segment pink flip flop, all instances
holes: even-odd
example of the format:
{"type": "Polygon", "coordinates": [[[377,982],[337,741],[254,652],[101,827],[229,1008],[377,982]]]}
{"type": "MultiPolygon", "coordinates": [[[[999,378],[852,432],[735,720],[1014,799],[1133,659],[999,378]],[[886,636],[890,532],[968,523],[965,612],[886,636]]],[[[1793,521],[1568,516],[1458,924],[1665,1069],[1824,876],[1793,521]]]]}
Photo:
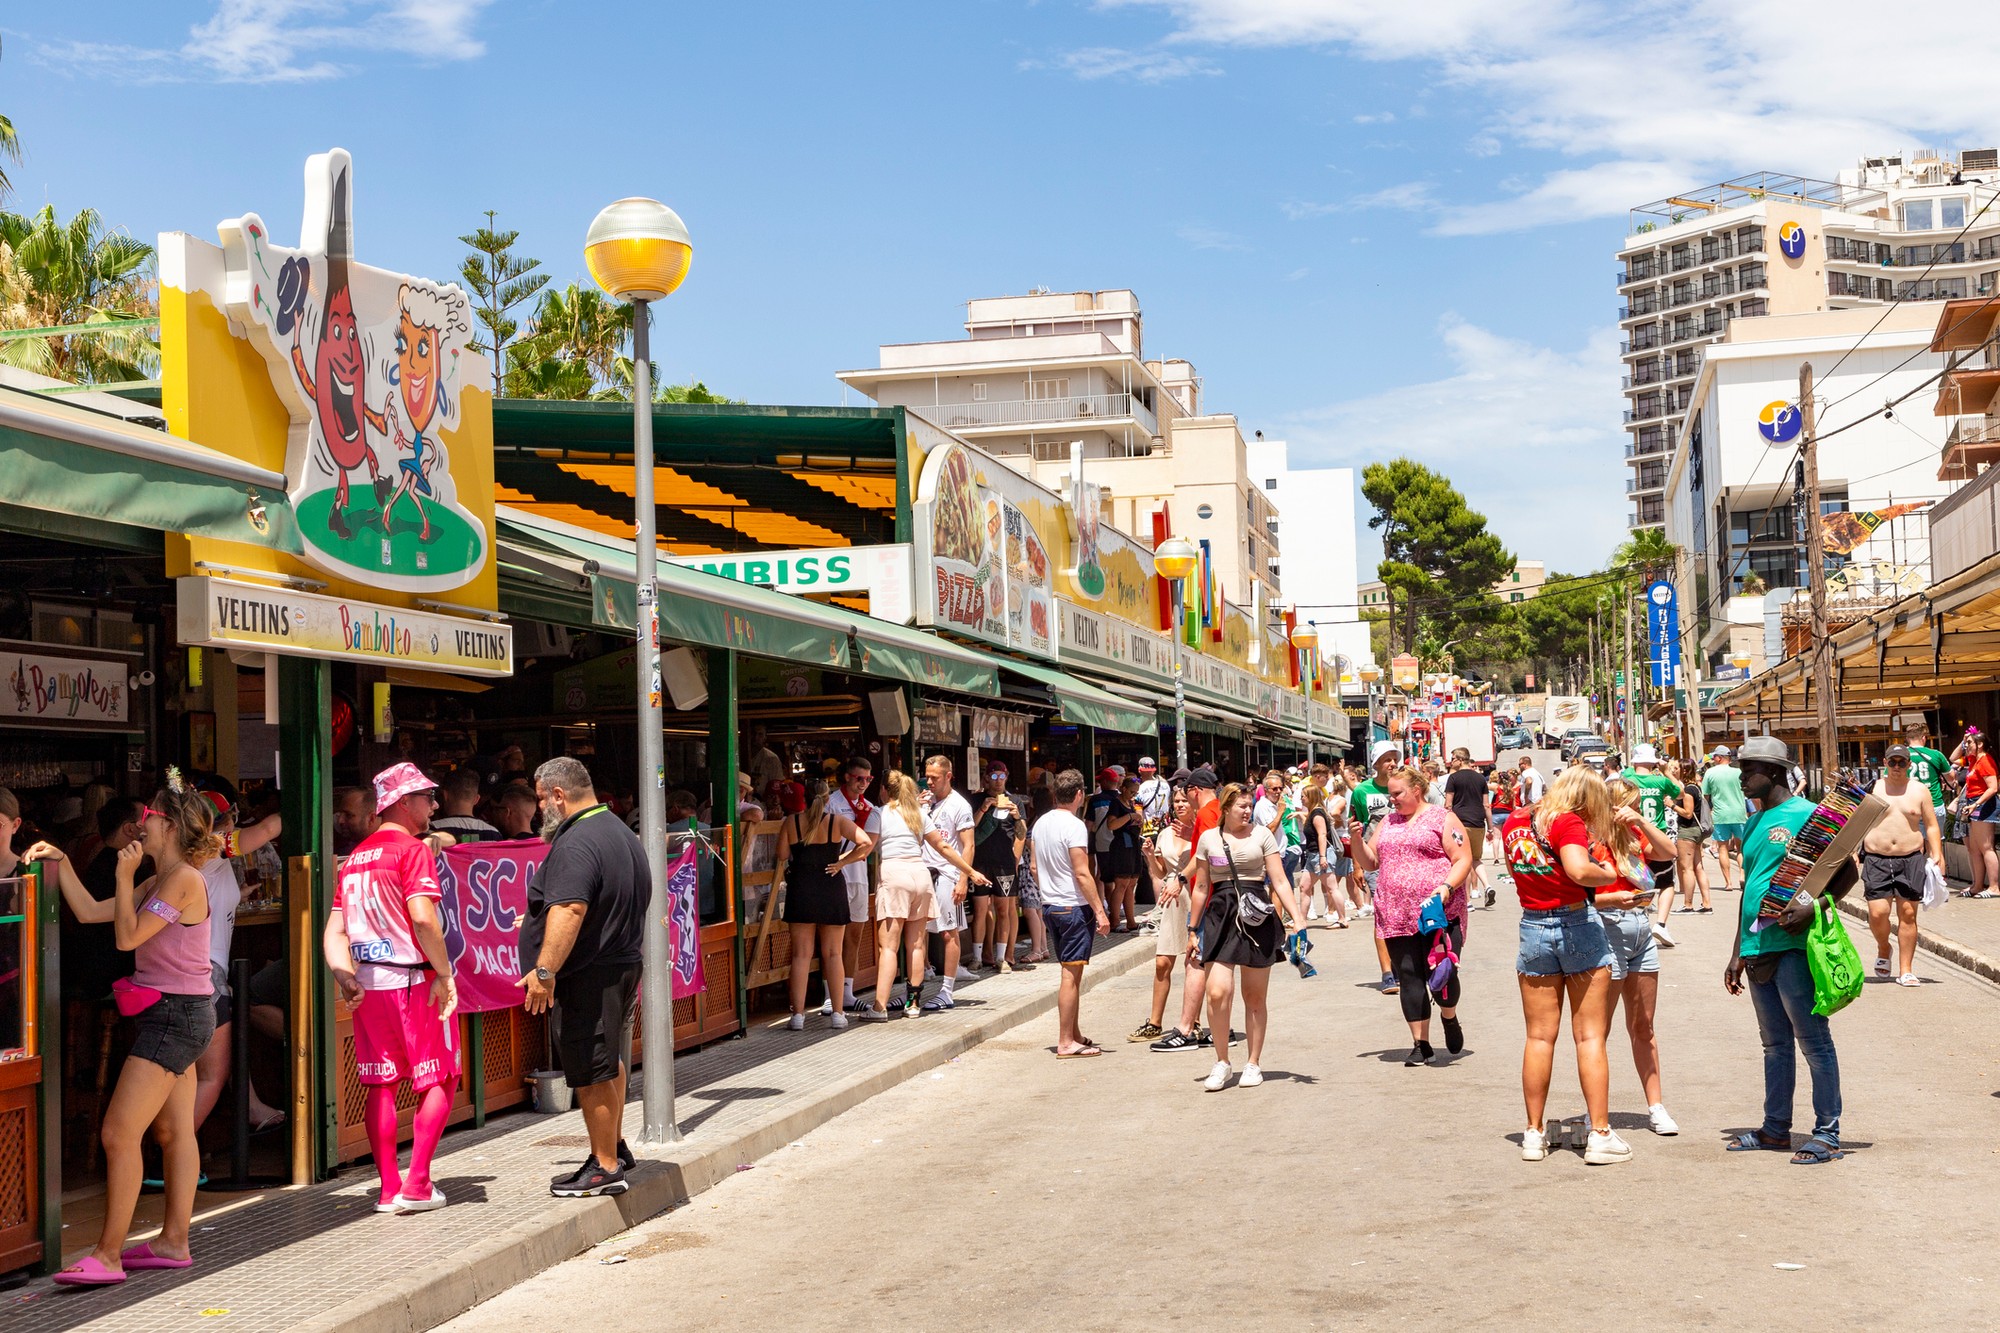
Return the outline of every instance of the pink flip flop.
{"type": "Polygon", "coordinates": [[[73,1286],[102,1286],[123,1283],[127,1277],[125,1273],[111,1270],[93,1255],[87,1255],[74,1265],[53,1275],[52,1281],[58,1285],[73,1286]]]}
{"type": "Polygon", "coordinates": [[[192,1258],[178,1260],[156,1254],[151,1248],[150,1243],[141,1243],[121,1251],[121,1260],[126,1270],[151,1269],[184,1269],[193,1266],[192,1258]]]}

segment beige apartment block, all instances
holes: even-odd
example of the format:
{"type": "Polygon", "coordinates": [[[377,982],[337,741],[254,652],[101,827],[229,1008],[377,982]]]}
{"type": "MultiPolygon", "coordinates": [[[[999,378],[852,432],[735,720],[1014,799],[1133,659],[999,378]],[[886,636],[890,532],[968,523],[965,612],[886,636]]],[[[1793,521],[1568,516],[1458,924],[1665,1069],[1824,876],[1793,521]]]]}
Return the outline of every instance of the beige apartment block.
{"type": "Polygon", "coordinates": [[[1706,347],[1718,341],[1736,320],[1991,294],[2000,276],[2000,152],[1979,148],[1952,158],[1932,150],[1864,159],[1832,181],[1762,172],[1695,189],[1633,209],[1617,272],[1625,392],[1630,529],[1657,526],[1665,520],[1667,476],[1676,423],[1691,402],[1706,347]]]}
{"type": "Polygon", "coordinates": [[[1250,477],[1243,436],[1234,415],[1205,412],[1200,376],[1185,359],[1145,359],[1141,308],[1133,291],[1115,289],[974,299],[968,302],[964,339],[881,345],[878,367],[839,372],[841,381],[885,406],[903,406],[966,439],[1043,485],[1059,489],[1070,480],[1074,447],[1081,444],[1085,478],[1107,489],[1106,515],[1115,526],[1150,544],[1154,513],[1164,507],[1177,534],[1208,542],[1226,598],[1248,606],[1253,582],[1260,585],[1266,606],[1279,603],[1275,506],[1250,477]]]}

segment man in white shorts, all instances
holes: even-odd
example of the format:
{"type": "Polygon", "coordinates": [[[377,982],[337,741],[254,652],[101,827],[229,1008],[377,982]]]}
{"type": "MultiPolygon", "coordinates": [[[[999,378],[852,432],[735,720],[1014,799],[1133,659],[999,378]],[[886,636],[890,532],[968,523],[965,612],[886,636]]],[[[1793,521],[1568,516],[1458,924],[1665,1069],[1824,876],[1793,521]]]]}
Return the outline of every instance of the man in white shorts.
{"type": "MultiPolygon", "coordinates": [[[[928,926],[930,932],[942,936],[943,956],[940,991],[921,1007],[930,1012],[954,1008],[953,993],[956,982],[976,980],[975,974],[961,967],[962,934],[968,925],[966,896],[968,889],[958,869],[926,842],[922,857],[931,873],[935,891],[936,911],[928,926]]],[[[928,828],[937,832],[959,851],[961,859],[969,864],[973,851],[975,821],[969,801],[952,787],[953,767],[951,759],[938,754],[927,761],[924,769],[930,802],[925,818],[928,828]]],[[[921,978],[912,978],[912,984],[921,988],[921,978]]]]}
{"type": "MultiPolygon", "coordinates": [[[[830,1012],[836,1002],[852,1014],[869,1010],[873,1000],[856,1000],[853,980],[863,947],[873,939],[870,921],[870,895],[869,862],[865,859],[842,868],[850,914],[843,947],[845,980],[843,997],[829,996],[822,1012],[830,1012]]],[[[872,779],[872,762],[859,754],[848,759],[839,770],[839,789],[827,799],[827,811],[845,816],[863,831],[877,837],[880,831],[880,811],[866,798],[872,779]]]]}

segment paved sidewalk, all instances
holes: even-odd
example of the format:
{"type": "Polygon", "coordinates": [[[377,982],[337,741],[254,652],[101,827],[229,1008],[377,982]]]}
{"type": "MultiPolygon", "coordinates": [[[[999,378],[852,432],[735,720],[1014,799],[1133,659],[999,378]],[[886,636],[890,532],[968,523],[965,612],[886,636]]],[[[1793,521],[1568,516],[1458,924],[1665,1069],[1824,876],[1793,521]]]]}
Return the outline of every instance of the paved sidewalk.
{"type": "MultiPolygon", "coordinates": [[[[1948,961],[2000,984],[2000,898],[1964,899],[1965,880],[1952,879],[1950,900],[1943,907],[1918,912],[1918,950],[1948,961]]],[[[1873,941],[1866,928],[1867,906],[1857,889],[1839,904],[1843,911],[1863,924],[1856,936],[1865,958],[1873,960],[1873,941]]],[[[1892,942],[1898,932],[1892,923],[1892,942]]]]}
{"type": "MultiPolygon", "coordinates": [[[[544,1118],[527,1111],[495,1117],[484,1130],[448,1134],[433,1173],[452,1205],[437,1213],[403,1217],[373,1213],[376,1173],[365,1163],[320,1186],[274,1191],[197,1225],[193,1271],[136,1273],[118,1289],[67,1291],[45,1279],[0,1297],[10,1333],[89,1327],[108,1333],[152,1333],[180,1329],[367,1329],[372,1333],[426,1329],[704,1189],[859,1103],[1004,1031],[1040,1020],[1051,1048],[1058,967],[1044,964],[1009,976],[989,976],[960,988],[956,1011],[833,1031],[815,1016],[801,1034],[786,1030],[783,1015],[758,1019],[745,1040],[724,1042],[676,1061],[677,1107],[686,1142],[639,1164],[628,1193],[615,1199],[564,1201],[548,1196],[547,1179],[581,1159],[587,1142],[579,1113],[544,1118]]],[[[1151,961],[1153,939],[1113,936],[1085,975],[1088,988],[1151,961]]],[[[637,1077],[624,1124],[635,1142],[642,1120],[637,1077]]]]}

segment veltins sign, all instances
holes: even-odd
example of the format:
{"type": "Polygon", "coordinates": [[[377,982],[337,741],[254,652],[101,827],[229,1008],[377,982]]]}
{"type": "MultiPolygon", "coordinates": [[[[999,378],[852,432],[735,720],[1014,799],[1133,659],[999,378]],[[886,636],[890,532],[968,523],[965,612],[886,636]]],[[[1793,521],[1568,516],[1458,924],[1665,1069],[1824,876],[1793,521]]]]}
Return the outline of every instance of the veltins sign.
{"type": "Polygon", "coordinates": [[[765,586],[789,594],[868,594],[870,618],[908,625],[914,617],[910,544],[887,544],[844,548],[766,551],[743,554],[663,557],[666,562],[745,583],[765,586]]]}
{"type": "Polygon", "coordinates": [[[504,624],[447,616],[206,576],[177,578],[179,643],[248,648],[271,653],[450,671],[473,675],[506,676],[512,672],[512,627],[504,624]]]}
{"type": "Polygon", "coordinates": [[[462,587],[482,571],[489,555],[484,524],[460,502],[447,436],[458,427],[462,393],[469,383],[485,389],[491,374],[487,358],[472,349],[469,303],[463,289],[360,264],[354,259],[351,159],[343,149],[309,157],[300,246],[276,244],[263,218],[253,213],[222,223],[227,313],[265,357],[273,385],[291,415],[285,473],[309,562],[337,576],[401,592],[441,592],[462,587]]]}
{"type": "Polygon", "coordinates": [[[0,644],[0,726],[72,727],[122,731],[131,725],[128,680],[134,664],[107,658],[84,658],[52,653],[37,646],[0,644]]]}

